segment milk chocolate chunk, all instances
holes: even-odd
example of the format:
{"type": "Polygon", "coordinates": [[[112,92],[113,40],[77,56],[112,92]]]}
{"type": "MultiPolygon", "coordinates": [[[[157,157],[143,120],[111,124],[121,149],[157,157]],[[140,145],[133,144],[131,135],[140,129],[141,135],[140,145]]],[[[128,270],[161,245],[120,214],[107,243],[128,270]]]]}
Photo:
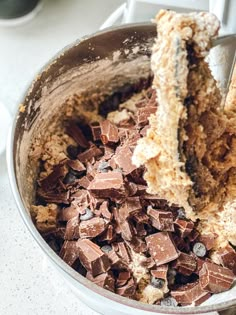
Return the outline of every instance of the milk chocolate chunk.
{"type": "Polygon", "coordinates": [[[220,263],[221,264],[225,267],[226,267],[233,271],[233,272],[236,276],[236,251],[229,245],[225,246],[227,247],[221,248],[213,254],[217,256],[220,263]]]}
{"type": "Polygon", "coordinates": [[[129,271],[121,271],[119,274],[117,279],[116,280],[116,285],[117,287],[121,287],[127,284],[128,281],[131,277],[131,272],[129,271]]]}
{"type": "Polygon", "coordinates": [[[86,169],[84,165],[78,160],[69,160],[68,159],[67,164],[71,169],[75,171],[79,174],[81,174],[86,171],[86,169]]]}
{"type": "Polygon", "coordinates": [[[176,260],[174,259],[178,258],[179,254],[168,232],[160,232],[151,235],[145,238],[147,245],[149,251],[157,266],[159,266],[171,261],[176,260]]]}
{"type": "Polygon", "coordinates": [[[192,221],[188,221],[180,219],[177,218],[175,222],[174,222],[176,227],[180,234],[183,238],[189,235],[192,231],[194,227],[194,223],[192,221]]]}
{"type": "Polygon", "coordinates": [[[43,191],[45,190],[39,188],[37,191],[37,195],[45,201],[49,203],[64,204],[70,204],[70,196],[69,191],[63,192],[43,191]]]}
{"type": "Polygon", "coordinates": [[[89,148],[85,151],[79,154],[78,155],[77,157],[80,162],[84,163],[90,161],[94,158],[101,156],[103,154],[102,150],[95,145],[91,145],[90,148],[89,148]]]}
{"type": "Polygon", "coordinates": [[[93,141],[96,141],[101,140],[101,131],[100,124],[98,123],[92,123],[90,126],[91,131],[93,139],[93,141]]]}
{"type": "Polygon", "coordinates": [[[134,230],[132,225],[126,220],[120,224],[122,238],[125,240],[130,241],[132,240],[134,234],[134,230]]]}
{"type": "Polygon", "coordinates": [[[114,292],[115,286],[115,281],[113,276],[111,272],[109,272],[103,273],[94,277],[91,272],[87,272],[86,277],[86,278],[99,286],[108,290],[114,292]]]}
{"type": "Polygon", "coordinates": [[[109,244],[115,237],[116,233],[115,233],[113,225],[108,225],[108,226],[104,232],[99,236],[99,241],[107,241],[109,244]]]}
{"type": "Polygon", "coordinates": [[[154,268],[156,269],[151,270],[151,275],[156,278],[165,280],[166,281],[167,279],[168,265],[161,265],[161,266],[154,268]]]}
{"type": "Polygon", "coordinates": [[[135,236],[134,235],[130,241],[126,241],[127,245],[131,248],[132,248],[133,251],[139,253],[143,253],[147,251],[147,246],[146,242],[139,237],[135,236]]]}
{"type": "Polygon", "coordinates": [[[88,186],[88,190],[96,197],[101,198],[109,198],[113,200],[120,197],[124,197],[125,195],[125,191],[123,179],[122,174],[121,174],[117,172],[111,172],[107,173],[98,173],[88,186]]]}
{"type": "Polygon", "coordinates": [[[79,231],[79,218],[80,217],[76,216],[72,218],[67,222],[65,233],[65,240],[74,240],[79,239],[80,236],[79,231]]]}
{"type": "Polygon", "coordinates": [[[210,297],[212,295],[208,292],[203,290],[198,280],[197,282],[187,284],[178,288],[177,290],[172,290],[170,294],[174,297],[177,302],[183,306],[191,305],[196,306],[197,306],[202,303],[210,297]]]}
{"type": "Polygon", "coordinates": [[[153,208],[149,206],[147,210],[147,214],[148,214],[151,220],[152,226],[161,231],[167,231],[174,232],[173,215],[171,211],[164,211],[156,209],[153,209],[153,208]]]}
{"type": "Polygon", "coordinates": [[[119,137],[118,128],[108,120],[105,120],[100,123],[101,133],[101,140],[103,143],[104,144],[109,144],[116,143],[119,141],[119,137]]]}
{"type": "Polygon", "coordinates": [[[140,202],[140,198],[138,196],[136,197],[128,197],[125,202],[121,207],[118,212],[119,212],[119,215],[120,219],[122,222],[129,218],[129,217],[134,215],[134,214],[139,212],[142,210],[142,206],[140,202]]]}
{"type": "Polygon", "coordinates": [[[96,276],[109,270],[110,266],[110,263],[108,258],[107,255],[102,252],[99,246],[92,242],[91,240],[87,239],[79,239],[76,243],[77,250],[81,264],[86,268],[86,270],[91,272],[92,276],[96,276]]]}
{"type": "Polygon", "coordinates": [[[140,108],[137,113],[137,123],[139,127],[143,127],[148,124],[148,119],[151,114],[155,114],[157,110],[157,107],[155,106],[150,106],[146,107],[147,106],[140,108]]]}
{"type": "Polygon", "coordinates": [[[88,176],[83,176],[82,178],[78,179],[78,183],[80,187],[87,189],[88,185],[89,187],[90,181],[89,179],[88,176]]]}
{"type": "Polygon", "coordinates": [[[77,241],[67,241],[67,240],[64,242],[59,255],[69,266],[73,266],[78,258],[79,258],[79,253],[77,245],[77,241]]]}
{"type": "Polygon", "coordinates": [[[216,238],[217,238],[217,235],[214,233],[210,234],[202,234],[200,235],[198,241],[199,239],[199,242],[203,243],[205,246],[207,250],[211,250],[214,247],[216,238]]]}
{"type": "Polygon", "coordinates": [[[114,158],[115,163],[117,164],[119,168],[121,168],[124,174],[127,175],[133,172],[137,167],[132,164],[132,152],[127,144],[122,147],[118,147],[115,153],[114,158]]]}
{"type": "Polygon", "coordinates": [[[68,171],[65,165],[59,165],[55,166],[53,171],[46,177],[41,180],[38,181],[39,184],[45,192],[51,191],[56,187],[59,182],[59,179],[62,179],[66,175],[68,171]]]}
{"type": "Polygon", "coordinates": [[[112,216],[112,213],[109,211],[108,206],[108,204],[109,206],[108,201],[103,201],[101,205],[100,206],[99,211],[100,209],[101,214],[105,219],[110,220],[111,220],[112,216]]]}
{"type": "Polygon", "coordinates": [[[116,251],[119,257],[127,263],[130,263],[131,261],[131,259],[129,251],[127,245],[123,242],[119,242],[117,243],[113,243],[114,250],[116,251]]]}
{"type": "Polygon", "coordinates": [[[116,288],[116,293],[120,295],[125,297],[132,298],[135,294],[136,289],[136,285],[133,279],[134,278],[130,278],[130,280],[128,280],[127,284],[121,287],[116,288]]]}
{"type": "Polygon", "coordinates": [[[230,269],[223,267],[220,266],[210,262],[204,262],[204,263],[199,273],[199,277],[201,286],[203,290],[206,290],[212,293],[217,293],[229,290],[235,278],[233,273],[230,269]]]}
{"type": "Polygon", "coordinates": [[[188,276],[192,274],[196,269],[197,268],[197,264],[196,259],[192,256],[185,253],[181,252],[179,256],[175,262],[174,264],[174,268],[175,268],[181,273],[188,276]]]}
{"type": "Polygon", "coordinates": [[[81,221],[79,227],[79,234],[81,238],[94,238],[99,235],[105,230],[106,224],[103,218],[95,217],[85,221],[81,221]]]}
{"type": "Polygon", "coordinates": [[[66,130],[67,134],[72,137],[75,141],[80,147],[85,148],[89,147],[89,144],[81,129],[80,129],[76,123],[76,122],[73,121],[67,126],[66,130]]]}

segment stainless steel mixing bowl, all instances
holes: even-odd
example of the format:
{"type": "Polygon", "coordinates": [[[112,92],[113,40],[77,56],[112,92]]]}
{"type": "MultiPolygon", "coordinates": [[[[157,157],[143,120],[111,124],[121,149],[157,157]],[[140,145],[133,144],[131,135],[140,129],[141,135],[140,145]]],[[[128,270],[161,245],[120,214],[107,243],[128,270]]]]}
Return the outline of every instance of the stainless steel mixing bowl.
{"type": "Polygon", "coordinates": [[[47,244],[37,230],[32,221],[29,213],[30,205],[35,196],[35,187],[33,183],[37,173],[37,168],[29,163],[29,152],[30,146],[39,132],[47,129],[55,114],[60,112],[65,100],[74,93],[80,94],[87,91],[91,96],[94,92],[112,91],[127,83],[135,82],[141,77],[147,77],[150,73],[150,57],[151,47],[156,35],[155,25],[147,24],[133,24],[104,30],[74,43],[63,50],[52,60],[47,64],[32,84],[20,102],[24,105],[16,115],[9,139],[7,154],[8,168],[12,190],[21,215],[27,227],[36,241],[53,264],[68,282],[79,297],[83,301],[95,310],[104,314],[188,314],[201,314],[224,310],[236,305],[235,293],[231,292],[225,295],[219,295],[217,302],[213,301],[204,306],[179,308],[167,308],[156,305],[148,305],[122,297],[99,287],[79,274],[62,261],[47,244]]]}

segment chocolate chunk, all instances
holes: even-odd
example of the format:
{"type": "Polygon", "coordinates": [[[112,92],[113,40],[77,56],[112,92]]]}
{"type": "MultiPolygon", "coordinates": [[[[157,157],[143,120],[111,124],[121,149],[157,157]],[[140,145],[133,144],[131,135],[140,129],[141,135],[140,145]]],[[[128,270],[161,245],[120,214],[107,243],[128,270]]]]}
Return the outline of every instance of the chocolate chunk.
{"type": "Polygon", "coordinates": [[[77,157],[80,162],[84,163],[89,161],[93,159],[94,158],[101,156],[103,154],[102,150],[97,147],[98,146],[92,145],[91,144],[90,148],[83,152],[79,154],[78,155],[77,157]]]}
{"type": "Polygon", "coordinates": [[[110,263],[108,257],[101,250],[98,245],[87,239],[79,239],[76,243],[76,247],[78,248],[79,258],[81,263],[86,269],[86,270],[91,272],[92,276],[96,276],[109,270],[110,266],[110,263]]]}
{"type": "Polygon", "coordinates": [[[153,234],[145,238],[150,254],[154,260],[157,266],[159,266],[168,262],[175,260],[179,255],[173,242],[168,232],[160,232],[153,234]]]}
{"type": "Polygon", "coordinates": [[[125,191],[122,174],[115,172],[110,172],[108,173],[98,173],[90,184],[89,183],[88,189],[95,197],[102,198],[109,198],[113,200],[120,197],[124,197],[125,195],[125,191]]]}
{"type": "Polygon", "coordinates": [[[172,212],[168,211],[156,210],[149,206],[147,210],[147,214],[148,214],[151,220],[152,226],[161,231],[168,231],[172,232],[174,231],[173,216],[172,212]]]}
{"type": "Polygon", "coordinates": [[[97,141],[101,140],[101,131],[100,124],[98,123],[92,123],[90,126],[91,131],[93,139],[93,141],[97,141]]]}
{"type": "Polygon", "coordinates": [[[70,266],[74,266],[74,265],[79,257],[79,252],[77,246],[77,241],[65,241],[61,249],[60,254],[59,254],[62,259],[70,266]]]}
{"type": "Polygon", "coordinates": [[[105,120],[100,123],[101,133],[101,140],[103,143],[104,144],[108,144],[117,143],[119,140],[118,128],[108,120],[105,120]]]}
{"type": "Polygon", "coordinates": [[[214,253],[214,255],[217,255],[220,263],[221,264],[225,267],[226,267],[233,271],[233,272],[236,276],[236,251],[229,245],[225,246],[227,247],[221,248],[214,253]]]}
{"type": "Polygon", "coordinates": [[[102,216],[106,219],[110,221],[112,218],[112,214],[108,209],[108,201],[103,201],[101,205],[100,206],[99,210],[100,210],[102,216]]]}
{"type": "Polygon", "coordinates": [[[189,235],[192,231],[194,227],[194,223],[192,221],[188,221],[180,219],[177,218],[175,222],[174,222],[176,227],[180,234],[183,238],[189,235]]]}
{"type": "Polygon", "coordinates": [[[116,281],[116,285],[117,287],[121,287],[127,284],[128,281],[131,277],[131,273],[128,271],[123,271],[119,272],[119,273],[118,277],[116,281]]]}
{"type": "Polygon", "coordinates": [[[86,221],[92,219],[94,215],[92,211],[90,210],[92,209],[86,208],[85,209],[84,213],[80,215],[80,221],[86,221]]]}
{"type": "Polygon", "coordinates": [[[183,239],[182,237],[175,234],[173,237],[174,242],[179,251],[187,252],[187,254],[190,250],[190,245],[187,239],[185,238],[183,239]]]}
{"type": "Polygon", "coordinates": [[[131,216],[132,216],[136,213],[140,212],[142,209],[142,208],[139,197],[138,196],[136,197],[128,197],[125,202],[121,207],[119,210],[119,217],[121,222],[123,222],[131,216]]]}
{"type": "Polygon", "coordinates": [[[148,124],[148,119],[151,114],[155,114],[157,110],[157,107],[155,106],[150,106],[146,107],[143,107],[138,110],[137,115],[137,124],[139,127],[143,127],[148,124]]]}
{"type": "Polygon", "coordinates": [[[156,288],[160,289],[164,287],[165,283],[165,282],[164,280],[160,278],[152,277],[150,282],[153,287],[156,288]]]}
{"type": "Polygon", "coordinates": [[[168,265],[162,265],[153,270],[151,270],[151,275],[156,278],[159,279],[161,279],[165,281],[167,280],[168,265]]]}
{"type": "Polygon", "coordinates": [[[177,302],[183,306],[191,305],[193,306],[197,306],[202,303],[210,297],[212,295],[208,292],[203,290],[200,285],[199,281],[196,282],[187,284],[178,288],[177,290],[172,290],[170,294],[174,297],[177,302]]]}
{"type": "Polygon", "coordinates": [[[91,272],[87,272],[86,277],[86,278],[99,286],[108,290],[114,292],[115,286],[115,281],[113,276],[111,272],[109,272],[103,273],[94,277],[91,272]]]}
{"type": "Polygon", "coordinates": [[[128,264],[131,262],[131,259],[129,251],[127,245],[123,242],[119,242],[117,243],[113,243],[113,246],[119,257],[123,259],[122,260],[128,264]]]}
{"type": "Polygon", "coordinates": [[[78,160],[69,160],[68,159],[67,164],[71,169],[75,171],[79,174],[81,174],[85,172],[86,170],[85,166],[78,160]]]}
{"type": "Polygon", "coordinates": [[[204,244],[200,242],[198,242],[194,244],[193,248],[193,252],[196,256],[200,257],[204,257],[205,256],[207,252],[206,248],[204,244]]]}
{"type": "Polygon", "coordinates": [[[125,176],[126,175],[127,175],[133,172],[133,171],[138,168],[136,166],[132,164],[132,152],[129,147],[129,146],[126,145],[122,147],[118,147],[115,153],[114,157],[115,163],[119,166],[117,167],[121,168],[125,176]]]}
{"type": "Polygon", "coordinates": [[[66,130],[67,134],[72,137],[79,146],[83,148],[88,148],[89,146],[89,144],[87,140],[82,131],[75,122],[72,121],[67,127],[66,130]]]}
{"type": "Polygon", "coordinates": [[[46,177],[41,180],[38,181],[39,186],[46,192],[51,191],[56,187],[59,181],[59,179],[62,179],[66,175],[68,171],[65,165],[59,165],[55,166],[53,171],[46,177]]]}
{"type": "Polygon", "coordinates": [[[210,234],[201,234],[199,237],[199,242],[203,243],[205,246],[207,250],[211,250],[214,247],[216,238],[217,238],[217,235],[214,233],[210,234]]]}
{"type": "Polygon", "coordinates": [[[69,191],[63,192],[43,191],[45,190],[39,189],[37,191],[37,195],[45,201],[49,203],[64,204],[70,204],[70,196],[69,191]]]}
{"type": "Polygon", "coordinates": [[[74,240],[79,239],[80,236],[79,231],[79,220],[78,216],[75,216],[67,222],[65,233],[65,237],[64,235],[65,240],[74,240]]]}
{"type": "Polygon", "coordinates": [[[133,279],[134,278],[130,278],[130,280],[128,280],[127,284],[121,287],[119,287],[116,289],[116,293],[120,295],[125,297],[132,298],[135,294],[136,289],[136,285],[133,279]]]}
{"type": "Polygon", "coordinates": [[[133,237],[134,233],[134,231],[133,226],[126,220],[121,223],[120,224],[121,234],[123,239],[129,241],[131,241],[133,237]]]}
{"type": "Polygon", "coordinates": [[[83,176],[82,178],[78,179],[78,183],[80,187],[87,189],[88,185],[89,187],[90,181],[90,179],[89,181],[88,176],[83,176]]]}
{"type": "Polygon", "coordinates": [[[139,224],[144,223],[142,224],[147,224],[151,223],[149,221],[149,216],[145,213],[143,212],[140,212],[132,214],[132,219],[136,221],[139,224]]]}
{"type": "Polygon", "coordinates": [[[76,205],[75,204],[71,204],[71,206],[63,208],[60,213],[58,218],[60,222],[61,221],[68,221],[73,218],[76,217],[78,217],[80,212],[80,208],[76,205]]]}
{"type": "Polygon", "coordinates": [[[206,290],[212,293],[217,293],[229,290],[235,278],[233,273],[230,269],[208,262],[204,262],[204,263],[199,273],[199,277],[201,286],[203,290],[206,290]]]}
{"type": "MultiPolygon", "coordinates": [[[[79,233],[81,238],[94,238],[102,233],[105,229],[106,225],[105,221],[101,218],[97,217],[95,217],[88,220],[80,222],[79,229],[79,233]]],[[[80,218],[81,220],[81,215],[80,218]]]]}
{"type": "Polygon", "coordinates": [[[179,256],[175,262],[173,266],[175,268],[181,273],[184,275],[190,275],[195,271],[197,267],[197,263],[195,258],[192,256],[181,252],[179,256]]]}
{"type": "Polygon", "coordinates": [[[134,235],[130,241],[126,241],[127,245],[131,248],[132,248],[132,250],[138,253],[143,253],[147,251],[147,246],[145,242],[146,241],[144,241],[139,237],[135,236],[134,235]]]}
{"type": "Polygon", "coordinates": [[[162,306],[169,307],[176,307],[178,304],[176,300],[174,299],[176,298],[171,297],[167,297],[162,300],[161,301],[160,305],[162,306]]]}
{"type": "Polygon", "coordinates": [[[114,239],[115,235],[114,227],[112,225],[108,225],[108,226],[104,232],[99,236],[99,241],[108,241],[109,243],[114,239]]]}

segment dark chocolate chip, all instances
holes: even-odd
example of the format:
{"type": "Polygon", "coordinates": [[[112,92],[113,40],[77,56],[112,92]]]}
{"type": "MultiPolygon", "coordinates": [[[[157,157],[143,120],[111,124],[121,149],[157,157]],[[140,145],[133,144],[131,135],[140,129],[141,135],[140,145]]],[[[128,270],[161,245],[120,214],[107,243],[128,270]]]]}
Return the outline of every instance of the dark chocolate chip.
{"type": "Polygon", "coordinates": [[[105,245],[101,247],[101,250],[105,253],[109,253],[112,249],[113,248],[109,245],[105,245]]]}
{"type": "Polygon", "coordinates": [[[76,175],[71,172],[68,172],[66,176],[65,175],[64,183],[67,184],[71,184],[77,179],[76,175]]]}
{"type": "Polygon", "coordinates": [[[165,283],[166,282],[162,279],[153,277],[151,279],[151,285],[156,288],[160,289],[163,288],[163,287],[165,283]]]}
{"type": "Polygon", "coordinates": [[[161,306],[174,307],[176,307],[178,304],[176,300],[172,297],[167,297],[162,300],[161,301],[161,306]]]}
{"type": "Polygon", "coordinates": [[[72,159],[76,159],[77,155],[80,153],[80,149],[76,146],[72,145],[69,145],[67,148],[67,152],[70,158],[72,159]]]}
{"type": "Polygon", "coordinates": [[[94,215],[92,211],[88,208],[86,208],[85,211],[85,213],[81,215],[80,216],[80,221],[86,221],[91,219],[94,215]]]}
{"type": "Polygon", "coordinates": [[[177,210],[177,217],[180,219],[185,219],[186,217],[185,210],[182,208],[181,208],[177,210]]]}
{"type": "Polygon", "coordinates": [[[102,172],[108,172],[109,169],[111,169],[108,162],[104,161],[101,161],[98,166],[98,170],[102,172]]]}
{"type": "Polygon", "coordinates": [[[198,242],[194,244],[193,249],[194,254],[199,257],[203,257],[205,256],[207,251],[205,245],[203,244],[204,243],[198,242]]]}

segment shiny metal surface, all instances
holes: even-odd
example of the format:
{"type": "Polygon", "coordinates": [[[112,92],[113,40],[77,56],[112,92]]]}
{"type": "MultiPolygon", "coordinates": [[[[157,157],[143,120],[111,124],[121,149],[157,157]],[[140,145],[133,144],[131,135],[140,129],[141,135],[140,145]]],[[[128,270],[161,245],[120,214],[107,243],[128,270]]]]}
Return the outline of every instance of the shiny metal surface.
{"type": "Polygon", "coordinates": [[[21,215],[27,227],[38,244],[50,259],[54,265],[70,283],[78,293],[81,299],[91,307],[105,314],[149,314],[153,313],[158,314],[200,314],[223,310],[232,307],[236,305],[236,298],[227,302],[207,306],[179,308],[166,308],[156,305],[148,305],[122,297],[99,287],[79,274],[62,261],[47,244],[36,229],[29,215],[29,210],[25,205],[26,192],[19,191],[20,180],[20,176],[16,169],[16,165],[19,157],[17,145],[21,146],[21,140],[26,128],[30,129],[37,119],[38,111],[33,108],[28,111],[31,104],[41,97],[42,90],[45,84],[61,75],[61,70],[66,71],[76,65],[84,63],[84,56],[88,57],[95,61],[98,56],[105,58],[114,50],[123,46],[125,40],[128,38],[132,39],[129,44],[130,48],[145,45],[147,49],[142,49],[139,53],[150,56],[150,49],[156,33],[155,26],[148,24],[133,24],[105,30],[97,33],[79,41],[66,48],[50,62],[45,67],[29,89],[22,101],[26,106],[25,113],[16,116],[9,136],[7,150],[7,157],[8,169],[11,187],[18,207],[21,215]],[[95,48],[92,53],[87,49],[92,42],[95,48]]]}

